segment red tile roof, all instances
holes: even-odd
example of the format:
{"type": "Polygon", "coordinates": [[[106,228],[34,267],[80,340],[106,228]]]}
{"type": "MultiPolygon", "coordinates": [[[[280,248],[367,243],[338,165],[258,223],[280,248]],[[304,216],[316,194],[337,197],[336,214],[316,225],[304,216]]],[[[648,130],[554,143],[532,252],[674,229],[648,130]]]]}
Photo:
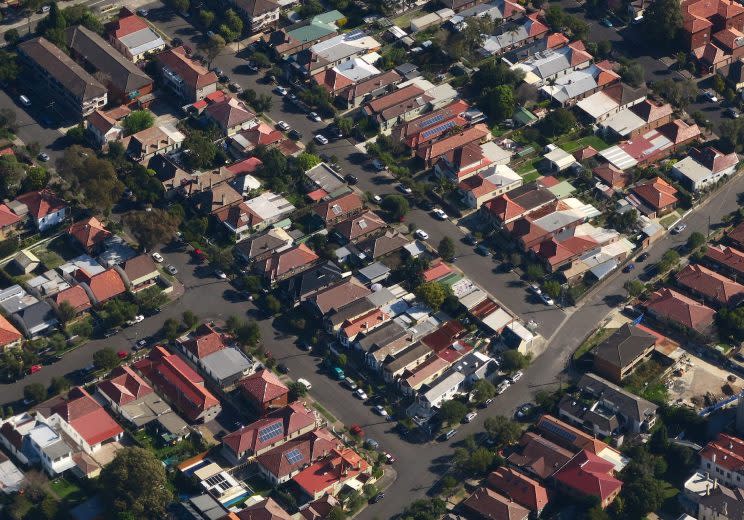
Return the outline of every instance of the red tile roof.
{"type": "Polygon", "coordinates": [[[225,348],[226,348],[222,335],[214,330],[209,324],[201,324],[194,332],[192,337],[182,343],[183,347],[198,359],[202,359],[207,356],[225,348]]]}
{"type": "Polygon", "coordinates": [[[715,314],[714,310],[669,288],[663,288],[652,294],[649,300],[646,304],[648,310],[661,317],[675,322],[697,331],[703,330],[712,324],[715,314]]]}
{"type": "Polygon", "coordinates": [[[373,233],[386,227],[385,222],[375,213],[368,210],[361,214],[340,222],[334,226],[334,230],[348,241],[355,241],[361,237],[365,237],[373,233]]]}
{"type": "Polygon", "coordinates": [[[472,495],[462,502],[463,507],[475,513],[478,518],[489,520],[526,520],[530,516],[530,511],[517,503],[491,489],[484,487],[480,487],[472,495]]]}
{"type": "Polygon", "coordinates": [[[440,328],[433,332],[422,338],[421,342],[431,348],[435,353],[444,350],[453,344],[455,340],[463,336],[467,330],[458,320],[450,320],[443,324],[440,328]]]}
{"type": "Polygon", "coordinates": [[[458,133],[434,142],[428,142],[420,146],[417,150],[417,155],[427,161],[431,161],[445,154],[450,151],[460,148],[470,143],[475,143],[490,137],[491,135],[490,131],[486,125],[479,123],[458,133]]]}
{"type": "Polygon", "coordinates": [[[243,379],[239,383],[242,393],[248,396],[256,402],[262,404],[266,404],[279,397],[288,394],[288,387],[270,370],[266,369],[255,373],[243,379]]]}
{"type": "Polygon", "coordinates": [[[547,505],[548,501],[547,490],[538,482],[511,468],[502,467],[490,473],[487,480],[488,486],[534,512],[540,511],[547,505]]]}
{"type": "Polygon", "coordinates": [[[62,401],[54,406],[52,411],[57,414],[63,419],[91,446],[103,442],[123,433],[123,429],[118,425],[98,402],[90,396],[86,390],[81,387],[74,387],[62,401]]]}
{"type": "Polygon", "coordinates": [[[727,267],[739,273],[744,273],[744,252],[738,250],[727,246],[708,246],[705,257],[719,264],[727,267]]]}
{"type": "Polygon", "coordinates": [[[54,192],[48,189],[26,193],[17,197],[16,200],[24,204],[28,207],[29,213],[37,220],[38,220],[50,214],[61,210],[67,207],[67,203],[56,195],[54,192]]]}
{"type": "Polygon", "coordinates": [[[425,282],[429,282],[438,280],[452,273],[452,269],[445,263],[440,260],[427,270],[423,272],[423,278],[425,282]]]}
{"type": "Polygon", "coordinates": [[[270,279],[274,280],[292,271],[301,267],[308,267],[319,259],[318,255],[305,244],[299,244],[289,249],[275,253],[265,261],[263,269],[270,279]]]}
{"type": "Polygon", "coordinates": [[[666,208],[675,204],[678,200],[676,196],[677,190],[663,179],[658,177],[650,181],[634,187],[632,191],[646,203],[654,209],[659,210],[666,208]]]}
{"type": "Polygon", "coordinates": [[[706,460],[712,460],[714,455],[716,458],[715,463],[731,472],[738,471],[744,471],[744,441],[740,438],[729,435],[725,433],[719,433],[716,439],[710,442],[701,450],[700,455],[701,459],[706,460]]]}
{"type": "Polygon", "coordinates": [[[659,104],[649,99],[647,99],[640,103],[631,107],[632,111],[646,122],[649,123],[656,121],[673,114],[673,109],[671,105],[667,103],[665,104],[659,104]]]}
{"type": "Polygon", "coordinates": [[[108,238],[111,234],[105,227],[103,223],[95,217],[91,217],[73,224],[68,228],[67,232],[74,238],[87,250],[108,238]]]}
{"type": "Polygon", "coordinates": [[[340,218],[357,211],[363,208],[363,202],[360,196],[355,192],[351,192],[320,203],[312,209],[326,222],[340,218]]]}
{"type": "Polygon", "coordinates": [[[13,343],[21,339],[22,339],[22,335],[4,316],[0,315],[0,346],[5,346],[13,343]]]}
{"type": "Polygon", "coordinates": [[[215,73],[208,70],[187,56],[185,48],[181,46],[175,48],[163,51],[156,56],[157,61],[180,76],[184,81],[188,85],[192,88],[201,88],[217,82],[217,77],[215,73]]]}
{"type": "Polygon", "coordinates": [[[424,90],[415,85],[412,84],[405,87],[395,90],[389,94],[382,96],[367,103],[365,109],[369,115],[381,112],[386,109],[405,101],[420,96],[424,94],[424,90]]]}
{"type": "Polygon", "coordinates": [[[282,507],[271,498],[267,498],[267,499],[249,506],[236,513],[236,518],[240,520],[291,520],[292,516],[287,513],[282,507]]]}
{"type": "Polygon", "coordinates": [[[379,309],[374,309],[352,320],[348,320],[343,323],[339,332],[349,339],[353,339],[358,335],[364,332],[368,332],[382,325],[391,319],[391,315],[379,309]]]}
{"type": "Polygon", "coordinates": [[[735,306],[740,302],[744,296],[744,285],[738,283],[701,265],[695,264],[689,264],[676,275],[676,281],[683,286],[705,296],[721,305],[728,306],[735,306]]]}
{"type": "Polygon", "coordinates": [[[476,199],[486,195],[494,191],[496,187],[493,183],[486,179],[480,174],[476,174],[461,181],[458,185],[458,189],[463,192],[471,192],[476,199]]]}
{"type": "Polygon", "coordinates": [[[237,176],[254,173],[259,167],[263,165],[262,161],[256,157],[250,157],[227,167],[227,170],[237,176]]]}
{"type": "Polygon", "coordinates": [[[627,171],[621,170],[609,163],[605,163],[595,167],[592,171],[593,173],[611,187],[616,188],[624,188],[632,182],[632,174],[627,171]]]}
{"type": "Polygon", "coordinates": [[[473,346],[469,344],[459,341],[457,341],[436,353],[437,356],[452,365],[467,354],[473,350],[473,346]]]}
{"type": "Polygon", "coordinates": [[[8,206],[4,204],[0,204],[0,228],[3,228],[14,225],[21,221],[21,217],[12,212],[8,206]]]}
{"type": "Polygon", "coordinates": [[[744,247],[744,221],[738,225],[728,232],[726,236],[731,240],[740,246],[744,247]]]}
{"type": "Polygon", "coordinates": [[[562,469],[553,477],[566,486],[571,488],[584,495],[598,497],[603,502],[617,493],[622,488],[622,482],[613,476],[613,464],[588,451],[584,450],[577,455],[562,469]]]}
{"type": "Polygon", "coordinates": [[[323,491],[327,490],[339,482],[344,482],[369,470],[369,463],[351,448],[345,448],[341,450],[334,449],[328,457],[317,462],[296,475],[293,480],[299,487],[313,497],[323,491]]]}
{"type": "Polygon", "coordinates": [[[106,395],[115,403],[120,407],[140,399],[152,393],[153,389],[130,367],[126,365],[123,365],[115,368],[107,379],[98,384],[98,390],[106,395]]]}
{"type": "MultiPolygon", "coordinates": [[[[230,129],[256,119],[256,114],[251,111],[241,102],[233,98],[225,98],[224,100],[210,104],[204,111],[210,118],[226,129],[230,129]]],[[[268,126],[262,123],[256,126],[259,128],[261,125],[268,126]]],[[[278,131],[273,131],[281,134],[278,131]]]]}
{"type": "Polygon", "coordinates": [[[126,291],[126,287],[119,273],[113,267],[89,278],[85,274],[78,271],[87,283],[98,303],[102,303],[114,297],[124,293],[126,291]]]}
{"type": "Polygon", "coordinates": [[[121,10],[119,19],[107,25],[108,32],[116,38],[120,38],[141,30],[148,28],[148,24],[130,11],[123,9],[121,10]]]}
{"type": "Polygon", "coordinates": [[[241,133],[241,135],[251,143],[254,147],[271,145],[286,139],[283,133],[262,122],[255,126],[241,133]]]}
{"type": "Polygon", "coordinates": [[[332,67],[331,69],[326,69],[313,75],[312,79],[321,87],[333,95],[337,94],[341,90],[354,84],[354,81],[332,67]]]}
{"type": "Polygon", "coordinates": [[[53,301],[58,305],[66,301],[77,313],[82,312],[90,308],[92,304],[88,295],[81,285],[76,285],[61,291],[52,297],[53,301]]]}
{"type": "Polygon", "coordinates": [[[558,444],[571,449],[579,449],[586,450],[596,455],[609,448],[607,444],[589,434],[550,415],[546,414],[540,417],[536,425],[541,434],[558,444]]]}
{"type": "Polygon", "coordinates": [[[509,463],[532,473],[542,479],[546,479],[561,468],[573,457],[574,453],[533,432],[527,431],[522,436],[520,440],[521,449],[512,453],[508,458],[509,463]]]}
{"type": "Polygon", "coordinates": [[[341,449],[342,445],[327,429],[321,428],[289,441],[258,456],[257,463],[278,479],[285,477],[322,457],[326,457],[335,449],[341,449]],[[287,456],[291,451],[296,451],[299,456],[291,459],[287,456]]]}

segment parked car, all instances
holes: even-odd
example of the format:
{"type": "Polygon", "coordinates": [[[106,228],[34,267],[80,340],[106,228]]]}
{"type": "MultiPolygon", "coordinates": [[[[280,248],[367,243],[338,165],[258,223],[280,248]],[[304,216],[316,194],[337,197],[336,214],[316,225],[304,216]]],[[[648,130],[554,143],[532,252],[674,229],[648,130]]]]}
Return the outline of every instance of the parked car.
{"type": "Polygon", "coordinates": [[[382,492],[380,492],[370,499],[370,502],[374,504],[382,500],[385,496],[386,495],[382,492]]]}
{"type": "Polygon", "coordinates": [[[107,330],[104,334],[104,338],[109,338],[119,333],[121,330],[121,329],[117,327],[107,330]]]}
{"type": "Polygon", "coordinates": [[[740,117],[740,113],[736,108],[730,107],[725,110],[725,115],[734,119],[736,119],[740,117]]]}
{"type": "Polygon", "coordinates": [[[299,384],[303,385],[308,391],[312,389],[312,384],[307,380],[303,378],[298,378],[296,382],[299,384]]]}
{"type": "Polygon", "coordinates": [[[386,166],[385,165],[382,161],[378,159],[374,159],[371,164],[372,164],[373,169],[379,172],[386,170],[386,166]]]}
{"type": "Polygon", "coordinates": [[[168,273],[172,275],[176,275],[178,272],[178,271],[175,266],[171,265],[169,265],[165,268],[168,273]]]}
{"type": "Polygon", "coordinates": [[[281,121],[278,121],[276,126],[281,130],[286,132],[287,131],[291,130],[291,126],[287,123],[285,121],[279,120],[281,121]]]}
{"type": "Polygon", "coordinates": [[[371,449],[376,450],[380,447],[380,444],[375,439],[369,438],[365,441],[366,446],[371,449]]]}
{"type": "Polygon", "coordinates": [[[227,275],[222,270],[216,269],[214,272],[215,276],[220,279],[227,279],[227,275]]]}
{"type": "Polygon", "coordinates": [[[148,9],[142,8],[138,9],[137,9],[136,13],[140,16],[143,17],[147,17],[149,13],[148,9]]]}
{"type": "Polygon", "coordinates": [[[529,291],[538,296],[542,294],[542,291],[538,284],[533,283],[528,286],[529,291]]]}
{"type": "Polygon", "coordinates": [[[457,430],[456,429],[452,429],[440,435],[440,440],[444,441],[447,440],[451,439],[457,432],[457,430]]]}
{"type": "Polygon", "coordinates": [[[345,375],[343,370],[339,367],[333,367],[331,371],[335,378],[340,381],[345,379],[345,375]]]}
{"type": "Polygon", "coordinates": [[[600,22],[600,24],[608,28],[612,28],[613,26],[613,25],[612,21],[607,18],[603,18],[600,22]]]}
{"type": "Polygon", "coordinates": [[[315,134],[314,139],[317,143],[321,145],[325,145],[329,143],[328,139],[324,136],[321,134],[315,134]]]}
{"type": "Polygon", "coordinates": [[[623,272],[626,273],[628,273],[635,269],[635,265],[633,263],[629,263],[623,268],[623,272]]]}
{"type": "Polygon", "coordinates": [[[469,423],[473,421],[477,416],[478,415],[477,412],[473,411],[472,411],[465,416],[464,421],[467,423],[469,423]]]}
{"type": "Polygon", "coordinates": [[[481,409],[482,408],[486,408],[492,403],[494,399],[492,398],[488,398],[480,404],[481,409]]]}
{"type": "Polygon", "coordinates": [[[153,252],[152,255],[151,255],[154,260],[159,263],[162,263],[164,260],[163,256],[158,252],[153,252]]]}
{"type": "Polygon", "coordinates": [[[277,370],[282,374],[286,374],[290,372],[289,368],[284,364],[281,363],[277,365],[277,370]]]}
{"type": "Polygon", "coordinates": [[[520,380],[523,376],[523,372],[520,370],[511,375],[509,379],[510,379],[511,383],[513,384],[520,380]]]}
{"type": "Polygon", "coordinates": [[[354,424],[349,428],[350,433],[359,437],[363,437],[364,435],[364,431],[360,425],[356,424],[354,424]]]}
{"type": "Polygon", "coordinates": [[[124,359],[128,357],[128,353],[125,351],[121,350],[117,352],[117,357],[118,355],[119,359],[124,359]]]}
{"type": "Polygon", "coordinates": [[[385,462],[388,464],[392,464],[396,462],[396,458],[394,456],[387,452],[383,452],[383,454],[385,457],[385,462]]]}
{"type": "Polygon", "coordinates": [[[373,409],[377,414],[383,417],[387,417],[388,413],[382,405],[375,405],[373,409]]]}
{"type": "Polygon", "coordinates": [[[489,256],[490,252],[488,248],[485,245],[481,244],[475,248],[476,253],[477,253],[482,256],[489,256]]]}
{"type": "Polygon", "coordinates": [[[429,236],[424,230],[420,229],[416,229],[414,233],[414,236],[419,239],[424,240],[428,240],[429,236]]]}
{"type": "Polygon", "coordinates": [[[375,203],[377,204],[381,204],[383,199],[379,195],[375,194],[372,198],[375,203]]]}
{"type": "Polygon", "coordinates": [[[20,95],[19,98],[19,102],[20,100],[21,104],[27,107],[31,106],[31,100],[25,95],[20,95]]]}
{"type": "Polygon", "coordinates": [[[544,293],[539,295],[544,304],[551,306],[555,305],[555,303],[553,299],[548,295],[544,293]]]}
{"type": "Polygon", "coordinates": [[[399,184],[397,187],[398,190],[407,195],[412,193],[412,189],[406,185],[404,184],[399,184]]]}
{"type": "Polygon", "coordinates": [[[525,403],[520,405],[515,412],[515,416],[519,419],[522,419],[528,417],[534,407],[534,403],[525,403]]]}
{"type": "Polygon", "coordinates": [[[348,184],[352,185],[356,185],[359,181],[359,179],[355,176],[351,174],[347,174],[344,178],[348,184]]]}
{"type": "Polygon", "coordinates": [[[357,388],[354,392],[355,397],[360,398],[358,399],[364,400],[368,399],[368,397],[366,393],[361,388],[357,388]]]}
{"type": "Polygon", "coordinates": [[[308,118],[311,120],[315,122],[319,122],[322,120],[320,116],[315,112],[313,111],[308,114],[308,118]]]}
{"type": "Polygon", "coordinates": [[[134,347],[133,350],[136,351],[140,350],[146,347],[148,343],[148,339],[143,338],[141,339],[140,339],[136,342],[134,347]]]}
{"type": "Polygon", "coordinates": [[[496,386],[496,391],[497,395],[501,395],[502,394],[507,390],[511,383],[507,380],[504,380],[496,386]]]}
{"type": "Polygon", "coordinates": [[[650,256],[648,252],[645,252],[641,254],[636,258],[637,263],[638,262],[642,262],[649,258],[649,256],[650,256]]]}
{"type": "Polygon", "coordinates": [[[353,379],[346,377],[343,382],[344,385],[349,389],[353,391],[357,390],[357,386],[353,379]]]}
{"type": "Polygon", "coordinates": [[[679,223],[672,229],[672,233],[675,234],[679,234],[683,232],[687,227],[688,226],[684,223],[679,223]]]}
{"type": "Polygon", "coordinates": [[[466,244],[471,246],[475,246],[479,243],[478,242],[476,238],[472,233],[469,233],[465,235],[464,239],[463,239],[466,244]]]}
{"type": "Polygon", "coordinates": [[[718,98],[715,93],[715,92],[711,90],[708,90],[703,93],[703,97],[714,103],[718,102],[718,98]]]}
{"type": "Polygon", "coordinates": [[[38,154],[37,158],[43,162],[48,162],[50,159],[49,155],[43,152],[42,152],[38,154]]]}
{"type": "Polygon", "coordinates": [[[286,96],[288,92],[289,91],[285,88],[281,86],[276,86],[273,90],[273,92],[281,96],[286,96]]]}
{"type": "Polygon", "coordinates": [[[129,326],[131,326],[141,322],[146,318],[142,315],[137,315],[132,319],[127,321],[126,324],[129,326]]]}
{"type": "Polygon", "coordinates": [[[434,216],[438,219],[443,221],[448,219],[448,215],[441,209],[437,208],[433,210],[433,212],[434,216]]]}

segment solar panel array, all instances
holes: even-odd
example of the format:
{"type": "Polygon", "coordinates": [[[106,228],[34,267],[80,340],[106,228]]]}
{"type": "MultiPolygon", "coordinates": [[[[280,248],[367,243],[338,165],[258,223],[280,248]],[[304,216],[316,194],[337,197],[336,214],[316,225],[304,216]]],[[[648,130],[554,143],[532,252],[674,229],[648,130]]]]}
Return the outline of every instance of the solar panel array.
{"type": "Polygon", "coordinates": [[[457,125],[454,120],[452,120],[437,126],[433,128],[427,130],[422,133],[422,138],[426,139],[434,135],[445,131],[457,125]]]}
{"type": "Polygon", "coordinates": [[[266,442],[281,436],[283,432],[283,426],[281,422],[277,422],[259,430],[258,435],[260,442],[266,442]]]}
{"type": "Polygon", "coordinates": [[[427,119],[419,124],[420,129],[421,128],[425,128],[437,123],[441,121],[445,118],[445,114],[438,114],[434,116],[427,119]]]}
{"type": "Polygon", "coordinates": [[[285,456],[287,460],[290,464],[295,464],[303,460],[304,457],[302,453],[297,449],[293,449],[288,452],[287,452],[285,456]]]}
{"type": "Polygon", "coordinates": [[[545,429],[573,443],[576,440],[577,436],[571,432],[551,422],[543,421],[540,426],[545,429]]]}

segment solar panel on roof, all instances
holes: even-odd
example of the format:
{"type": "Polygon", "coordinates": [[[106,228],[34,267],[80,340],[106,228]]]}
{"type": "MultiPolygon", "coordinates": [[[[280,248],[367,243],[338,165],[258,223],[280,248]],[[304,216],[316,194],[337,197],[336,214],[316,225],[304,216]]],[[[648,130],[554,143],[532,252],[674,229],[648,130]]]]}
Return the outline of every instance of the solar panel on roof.
{"type": "Polygon", "coordinates": [[[287,459],[290,464],[295,464],[303,460],[303,454],[297,449],[292,449],[285,455],[287,459]]]}
{"type": "Polygon", "coordinates": [[[457,125],[456,124],[455,121],[449,121],[443,124],[427,130],[422,133],[422,138],[426,139],[436,134],[441,133],[457,125]]]}
{"type": "Polygon", "coordinates": [[[274,439],[282,435],[283,429],[281,421],[273,424],[259,430],[258,435],[260,442],[266,442],[270,440],[274,439]]]}
{"type": "Polygon", "coordinates": [[[576,439],[576,435],[557,425],[556,424],[545,421],[541,423],[541,427],[573,443],[576,439]]]}
{"type": "Polygon", "coordinates": [[[438,114],[434,116],[429,118],[424,121],[418,125],[422,128],[425,128],[437,123],[443,120],[445,116],[444,114],[438,114]]]}

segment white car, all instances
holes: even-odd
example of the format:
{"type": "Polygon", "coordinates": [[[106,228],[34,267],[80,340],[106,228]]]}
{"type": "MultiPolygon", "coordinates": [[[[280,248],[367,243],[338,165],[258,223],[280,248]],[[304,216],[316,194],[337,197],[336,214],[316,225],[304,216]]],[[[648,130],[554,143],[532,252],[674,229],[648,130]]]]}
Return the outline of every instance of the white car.
{"type": "Polygon", "coordinates": [[[281,86],[278,86],[273,89],[273,90],[275,93],[281,96],[283,96],[287,95],[288,91],[287,89],[281,86]]]}
{"type": "Polygon", "coordinates": [[[704,94],[705,97],[710,101],[714,103],[718,102],[718,98],[717,97],[713,91],[706,91],[704,94]]]}
{"type": "Polygon", "coordinates": [[[329,142],[327,138],[321,134],[318,134],[314,136],[315,141],[319,144],[324,145],[329,143],[327,142],[329,142]]]}
{"type": "Polygon", "coordinates": [[[388,413],[382,405],[376,405],[373,409],[377,414],[383,417],[387,417],[388,413]]]}
{"type": "Polygon", "coordinates": [[[672,233],[675,234],[679,234],[683,232],[687,227],[688,226],[684,223],[680,223],[672,229],[672,233]]]}
{"type": "Polygon", "coordinates": [[[414,236],[422,240],[428,240],[429,236],[425,231],[421,229],[417,229],[414,233],[414,236]]]}
{"type": "Polygon", "coordinates": [[[529,285],[529,290],[534,294],[539,296],[543,293],[538,285],[533,283],[529,285]]]}
{"type": "Polygon", "coordinates": [[[137,315],[131,320],[127,321],[127,325],[134,325],[141,322],[145,319],[143,315],[137,315]]]}
{"type": "Polygon", "coordinates": [[[511,383],[515,383],[521,379],[523,375],[523,373],[522,371],[518,371],[513,374],[510,376],[511,383]]]}
{"type": "Polygon", "coordinates": [[[226,279],[227,277],[227,276],[223,271],[219,270],[215,270],[214,274],[220,279],[226,279]]]}
{"type": "Polygon", "coordinates": [[[162,263],[164,260],[163,256],[159,253],[157,252],[155,252],[151,255],[154,260],[159,263],[162,263]]]}
{"type": "Polygon", "coordinates": [[[307,380],[303,378],[300,378],[295,381],[299,384],[304,386],[307,390],[311,390],[313,388],[312,387],[311,383],[307,380]]]}
{"type": "Polygon", "coordinates": [[[285,132],[290,130],[291,128],[291,126],[287,123],[285,121],[281,121],[281,120],[277,122],[277,126],[280,130],[285,131],[285,132]]]}
{"type": "Polygon", "coordinates": [[[360,388],[354,392],[354,395],[358,398],[362,400],[366,400],[368,397],[366,393],[360,388]]]}
{"type": "Polygon", "coordinates": [[[373,195],[373,201],[378,204],[381,204],[383,199],[378,195],[373,195]]]}
{"type": "Polygon", "coordinates": [[[407,195],[412,193],[412,189],[409,187],[403,184],[399,184],[397,188],[398,190],[407,195]]]}
{"type": "Polygon", "coordinates": [[[465,422],[467,423],[471,423],[477,416],[478,415],[477,412],[474,411],[469,413],[465,416],[465,422]]]}
{"type": "Polygon", "coordinates": [[[554,300],[549,296],[548,295],[543,293],[544,294],[540,294],[540,297],[545,304],[551,306],[555,304],[554,300]]]}
{"type": "Polygon", "coordinates": [[[308,115],[309,119],[310,119],[315,122],[319,122],[322,121],[321,117],[315,112],[310,112],[308,115]]]}
{"type": "Polygon", "coordinates": [[[510,382],[507,380],[503,380],[496,388],[496,393],[499,395],[503,394],[508,388],[510,386],[510,382]]]}
{"type": "Polygon", "coordinates": [[[448,219],[448,215],[441,209],[437,208],[433,210],[433,212],[434,216],[438,219],[443,221],[448,219]]]}
{"type": "Polygon", "coordinates": [[[178,271],[176,267],[172,265],[168,265],[166,268],[166,270],[169,274],[174,275],[175,275],[179,272],[178,271]]]}

